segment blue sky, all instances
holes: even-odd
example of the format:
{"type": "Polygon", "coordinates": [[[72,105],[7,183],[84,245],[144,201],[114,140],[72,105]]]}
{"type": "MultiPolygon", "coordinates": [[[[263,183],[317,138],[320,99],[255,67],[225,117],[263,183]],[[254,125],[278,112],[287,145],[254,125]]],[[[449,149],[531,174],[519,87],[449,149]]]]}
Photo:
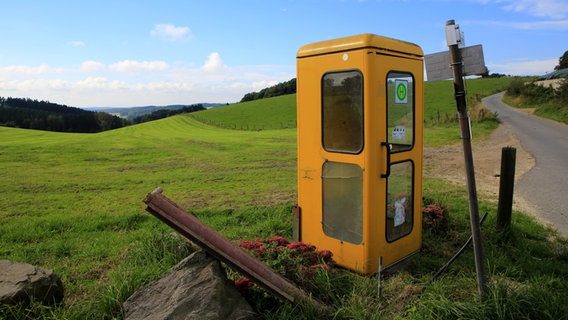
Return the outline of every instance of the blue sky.
{"type": "Polygon", "coordinates": [[[486,63],[491,73],[518,75],[541,75],[551,71],[568,47],[568,0],[278,0],[183,0],[137,1],[115,0],[80,1],[54,0],[2,1],[2,16],[0,20],[0,97],[24,97],[80,107],[95,106],[127,106],[185,104],[204,102],[238,102],[243,95],[295,77],[295,54],[302,45],[318,41],[363,33],[371,33],[416,43],[427,54],[446,50],[444,27],[447,20],[454,19],[464,33],[467,46],[482,44],[486,63]]]}

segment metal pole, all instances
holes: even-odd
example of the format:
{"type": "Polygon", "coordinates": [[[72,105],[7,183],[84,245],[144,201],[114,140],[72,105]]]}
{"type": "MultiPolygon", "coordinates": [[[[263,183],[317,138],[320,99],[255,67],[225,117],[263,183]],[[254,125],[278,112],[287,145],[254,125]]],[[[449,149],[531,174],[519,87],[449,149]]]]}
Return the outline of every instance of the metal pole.
{"type": "Polygon", "coordinates": [[[382,292],[382,278],[381,280],[382,274],[382,256],[379,256],[378,265],[377,279],[378,287],[377,295],[377,299],[380,299],[382,292]]]}
{"type": "Polygon", "coordinates": [[[229,265],[250,278],[258,284],[278,296],[295,303],[302,302],[307,302],[323,313],[329,312],[329,308],[295,285],[277,273],[268,266],[254,258],[243,250],[192,215],[188,213],[162,194],[162,188],[157,188],[144,199],[147,206],[146,210],[171,227],[185,237],[201,247],[213,256],[229,265]]]}
{"type": "Polygon", "coordinates": [[[446,22],[446,38],[450,53],[450,60],[453,73],[455,96],[459,117],[460,129],[464,155],[465,167],[469,199],[470,222],[472,234],[478,290],[481,295],[485,295],[486,291],[486,277],[482,244],[478,204],[471,141],[471,133],[470,120],[466,108],[466,95],[462,72],[463,63],[460,50],[458,44],[462,42],[461,32],[453,19],[446,22]]]}

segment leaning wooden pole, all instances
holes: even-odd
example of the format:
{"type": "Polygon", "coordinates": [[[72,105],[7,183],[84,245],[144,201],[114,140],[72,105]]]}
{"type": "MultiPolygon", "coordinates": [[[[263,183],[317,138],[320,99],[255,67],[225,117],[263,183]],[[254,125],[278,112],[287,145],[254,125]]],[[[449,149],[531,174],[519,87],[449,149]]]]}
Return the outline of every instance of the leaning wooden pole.
{"type": "Polygon", "coordinates": [[[269,267],[253,257],[192,215],[188,213],[162,194],[162,188],[157,188],[143,200],[147,205],[146,210],[188,239],[197,244],[213,256],[229,265],[236,270],[247,276],[254,282],[278,296],[294,303],[303,302],[309,303],[321,312],[326,312],[327,306],[314,299],[305,292],[274,271],[269,267]]]}
{"type": "Polygon", "coordinates": [[[446,24],[446,38],[450,53],[450,62],[452,69],[454,82],[455,96],[459,117],[461,136],[463,148],[469,200],[470,222],[472,233],[473,245],[475,257],[475,263],[477,278],[478,290],[481,295],[485,295],[486,291],[486,277],[482,244],[480,222],[474,168],[471,140],[471,132],[470,121],[466,107],[466,96],[465,87],[463,79],[463,62],[460,49],[458,45],[461,41],[461,33],[459,29],[455,24],[454,20],[449,20],[446,24]]]}

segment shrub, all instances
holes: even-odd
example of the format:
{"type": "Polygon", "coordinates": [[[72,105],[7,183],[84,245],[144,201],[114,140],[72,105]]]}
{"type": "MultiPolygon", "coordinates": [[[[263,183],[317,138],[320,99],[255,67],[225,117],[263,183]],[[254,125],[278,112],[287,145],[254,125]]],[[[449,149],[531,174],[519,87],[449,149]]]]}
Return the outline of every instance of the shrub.
{"type": "Polygon", "coordinates": [[[520,96],[524,91],[525,84],[523,80],[519,78],[514,78],[510,83],[506,91],[507,94],[512,96],[515,97],[520,96]]]}
{"type": "Polygon", "coordinates": [[[525,83],[520,79],[513,79],[507,89],[507,94],[514,97],[520,97],[524,99],[526,103],[533,104],[541,104],[546,103],[556,98],[556,94],[555,89],[549,86],[544,86],[538,85],[534,83],[525,83]]]}
{"type": "Polygon", "coordinates": [[[561,103],[565,105],[568,105],[568,77],[566,77],[560,82],[560,86],[556,89],[557,96],[561,103]]]}
{"type": "MultiPolygon", "coordinates": [[[[332,258],[333,254],[327,250],[317,250],[315,246],[301,242],[290,242],[282,237],[276,236],[271,238],[262,240],[252,241],[244,240],[239,245],[250,252],[260,260],[264,262],[273,269],[292,281],[303,287],[309,287],[317,269],[329,271],[335,264],[332,258]]],[[[236,282],[242,284],[247,281],[238,279],[236,282]]]]}
{"type": "Polygon", "coordinates": [[[433,234],[440,235],[446,234],[448,230],[448,220],[446,212],[447,211],[437,204],[428,204],[422,209],[423,217],[423,224],[426,229],[430,230],[433,234]]]}

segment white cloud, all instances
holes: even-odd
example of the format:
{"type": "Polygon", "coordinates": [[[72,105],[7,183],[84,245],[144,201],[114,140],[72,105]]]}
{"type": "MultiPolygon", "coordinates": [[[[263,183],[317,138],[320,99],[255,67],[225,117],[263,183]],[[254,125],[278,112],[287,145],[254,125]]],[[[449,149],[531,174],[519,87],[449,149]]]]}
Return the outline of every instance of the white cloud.
{"type": "Polygon", "coordinates": [[[85,43],[82,41],[72,41],[68,43],[70,44],[69,45],[73,46],[74,47],[81,47],[85,46],[85,43]]]}
{"type": "Polygon", "coordinates": [[[60,69],[61,73],[53,74],[57,69],[43,65],[35,67],[22,66],[0,67],[0,96],[25,97],[78,107],[93,106],[121,106],[183,104],[206,102],[237,102],[247,93],[260,90],[271,85],[295,78],[295,65],[258,65],[228,66],[224,64],[219,54],[213,51],[201,67],[190,64],[168,64],[162,61],[143,61],[125,60],[106,66],[98,61],[86,61],[75,69],[60,69]],[[16,76],[14,71],[18,71],[21,76],[16,76]],[[152,72],[149,76],[143,72],[152,72]],[[125,77],[122,73],[129,74],[125,77]]]}
{"type": "Polygon", "coordinates": [[[561,19],[565,17],[568,12],[568,3],[564,0],[507,0],[502,2],[506,3],[503,8],[508,11],[521,12],[525,12],[531,15],[541,17],[548,17],[554,19],[561,19]]]}
{"type": "Polygon", "coordinates": [[[105,70],[105,65],[102,63],[95,61],[86,61],[84,62],[83,62],[80,68],[81,71],[87,73],[94,73],[101,72],[105,70]]]}
{"type": "Polygon", "coordinates": [[[278,81],[272,80],[260,80],[262,81],[257,81],[252,83],[251,85],[253,89],[253,91],[259,91],[265,88],[273,86],[279,83],[278,81]]]}
{"type": "MultiPolygon", "coordinates": [[[[568,12],[568,0],[472,0],[485,5],[493,5],[505,11],[523,14],[526,16],[538,17],[544,19],[539,21],[532,21],[522,18],[527,21],[522,21],[515,19],[518,21],[492,20],[465,21],[466,24],[484,25],[488,26],[517,29],[526,30],[568,30],[568,19],[566,19],[568,12]]],[[[492,7],[487,10],[495,10],[492,7]]]]}
{"type": "Polygon", "coordinates": [[[176,26],[172,24],[156,24],[150,33],[153,36],[169,41],[175,41],[191,37],[191,30],[187,27],[182,27],[176,26]]]}
{"type": "MultiPolygon", "coordinates": [[[[7,96],[10,94],[5,94],[4,91],[11,92],[26,92],[26,94],[17,94],[12,96],[19,97],[29,97],[31,92],[36,95],[46,92],[53,92],[57,91],[66,90],[70,88],[70,82],[62,79],[53,79],[49,80],[45,79],[33,79],[29,80],[20,80],[4,81],[0,81],[0,92],[2,92],[1,96],[7,96]]],[[[48,100],[43,98],[39,98],[42,100],[48,100]]]]}
{"type": "Polygon", "coordinates": [[[38,66],[32,66],[16,65],[10,66],[0,67],[0,78],[7,78],[25,76],[25,77],[34,76],[46,75],[53,74],[61,74],[66,71],[62,68],[52,68],[46,64],[42,64],[38,66]]]}
{"type": "Polygon", "coordinates": [[[517,29],[538,30],[568,30],[568,20],[554,20],[550,21],[526,22],[511,23],[510,26],[517,29]]]}
{"type": "Polygon", "coordinates": [[[499,73],[509,75],[517,76],[536,75],[536,76],[543,75],[552,71],[558,62],[557,58],[553,59],[543,60],[520,61],[501,64],[486,64],[491,73],[499,73]]]}
{"type": "Polygon", "coordinates": [[[85,90],[98,89],[108,89],[112,90],[127,87],[127,85],[125,82],[114,80],[110,80],[104,77],[89,77],[87,78],[73,83],[73,89],[85,90]]]}
{"type": "Polygon", "coordinates": [[[214,52],[210,54],[209,55],[206,61],[202,67],[203,70],[207,72],[217,72],[221,71],[227,67],[223,64],[223,62],[219,53],[215,52],[214,52]]]}
{"type": "Polygon", "coordinates": [[[114,71],[128,74],[133,76],[138,74],[142,72],[157,72],[166,70],[169,67],[168,64],[162,61],[142,61],[125,60],[109,65],[109,68],[114,71]]]}
{"type": "Polygon", "coordinates": [[[474,25],[481,25],[499,27],[516,29],[527,30],[568,30],[568,20],[550,20],[546,21],[519,22],[492,21],[466,21],[467,24],[474,25]]]}
{"type": "Polygon", "coordinates": [[[525,13],[533,16],[542,17],[547,17],[553,19],[564,19],[568,13],[568,2],[565,0],[476,0],[479,2],[485,4],[496,3],[494,4],[500,5],[503,10],[521,13],[525,13]]]}

